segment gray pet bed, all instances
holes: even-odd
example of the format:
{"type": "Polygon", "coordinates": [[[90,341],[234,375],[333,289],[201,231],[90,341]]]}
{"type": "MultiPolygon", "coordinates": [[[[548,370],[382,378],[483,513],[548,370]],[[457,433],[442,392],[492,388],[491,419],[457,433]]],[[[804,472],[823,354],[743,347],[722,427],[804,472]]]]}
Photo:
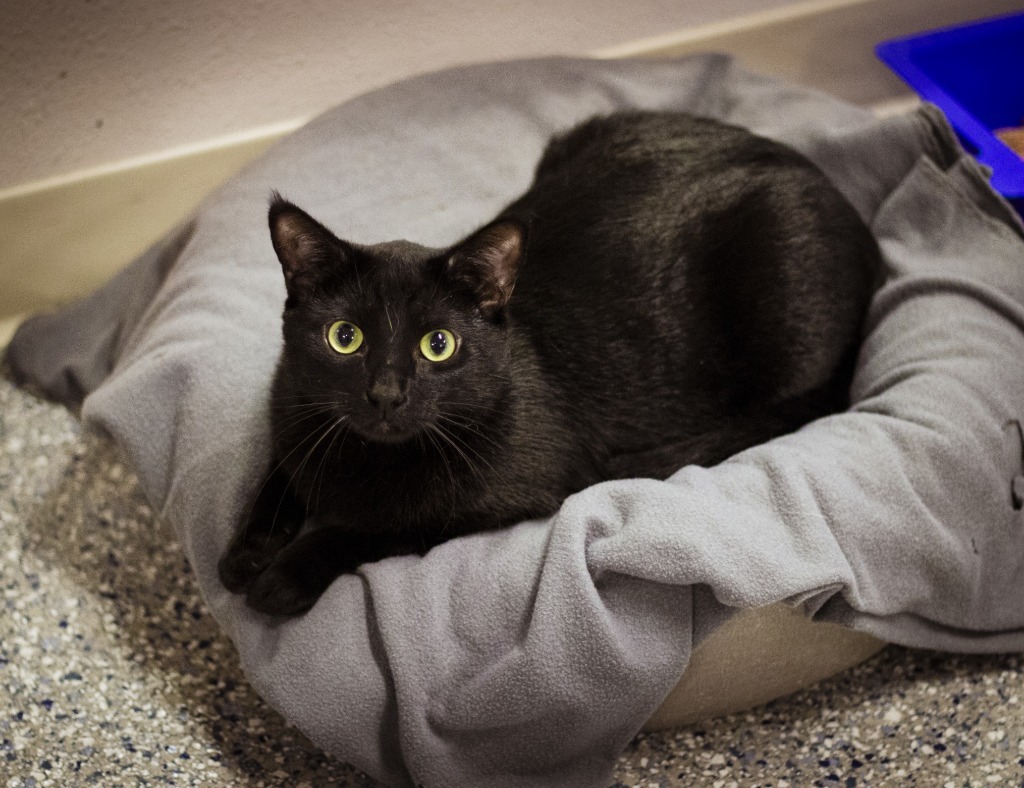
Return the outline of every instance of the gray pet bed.
{"type": "Polygon", "coordinates": [[[992,192],[934,107],[884,121],[827,97],[745,73],[721,56],[676,61],[543,60],[457,69],[404,82],[346,103],[289,137],[209,199],[190,223],[91,297],[55,315],[33,318],[21,328],[8,351],[12,368],[113,436],[134,465],[153,507],[177,530],[212,611],[237,644],[247,675],[259,692],[322,747],[388,783],[432,785],[602,785],[614,759],[683,673],[693,647],[735,610],[783,601],[816,616],[907,645],[962,651],[1024,650],[1024,445],[1024,244],[1019,220],[992,192]],[[277,352],[284,287],[264,222],[268,194],[278,189],[345,237],[364,244],[398,237],[445,245],[487,218],[525,187],[548,135],[592,114],[630,107],[684,109],[725,119],[792,144],[818,163],[872,225],[885,255],[888,279],[872,303],[850,412],[826,418],[712,468],[685,467],[668,481],[634,480],[601,484],[572,497],[552,519],[452,541],[421,557],[393,558],[338,579],[308,616],[280,623],[258,616],[219,585],[214,568],[243,506],[257,488],[268,442],[264,411],[277,352]]]}

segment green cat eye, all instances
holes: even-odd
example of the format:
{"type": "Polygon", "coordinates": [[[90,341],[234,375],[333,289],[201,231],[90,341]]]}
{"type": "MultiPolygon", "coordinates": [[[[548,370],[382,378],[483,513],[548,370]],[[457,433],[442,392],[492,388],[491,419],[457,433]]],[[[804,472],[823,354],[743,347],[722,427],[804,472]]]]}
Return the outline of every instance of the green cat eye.
{"type": "Polygon", "coordinates": [[[363,344],[363,333],[357,326],[347,321],[337,321],[330,325],[327,331],[327,339],[330,347],[338,353],[347,355],[355,352],[363,344]]]}
{"type": "Polygon", "coordinates": [[[420,349],[425,358],[433,362],[439,362],[447,360],[454,354],[456,347],[456,339],[452,332],[443,329],[439,329],[426,333],[420,341],[420,349]]]}

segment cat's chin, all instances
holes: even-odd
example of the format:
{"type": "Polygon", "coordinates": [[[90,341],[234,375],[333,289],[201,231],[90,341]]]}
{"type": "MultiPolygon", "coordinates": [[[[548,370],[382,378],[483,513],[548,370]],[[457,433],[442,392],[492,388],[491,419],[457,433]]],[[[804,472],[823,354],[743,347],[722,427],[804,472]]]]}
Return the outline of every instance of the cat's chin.
{"type": "Polygon", "coordinates": [[[391,422],[382,420],[369,425],[357,428],[362,437],[371,442],[387,444],[399,444],[404,443],[414,438],[418,430],[403,428],[391,422]]]}

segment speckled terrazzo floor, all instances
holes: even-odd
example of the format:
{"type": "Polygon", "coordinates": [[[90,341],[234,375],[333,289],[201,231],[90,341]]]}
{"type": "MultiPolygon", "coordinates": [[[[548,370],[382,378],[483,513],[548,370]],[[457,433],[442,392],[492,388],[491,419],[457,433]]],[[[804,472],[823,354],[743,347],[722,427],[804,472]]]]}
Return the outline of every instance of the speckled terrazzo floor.
{"type": "MultiPolygon", "coordinates": [[[[155,520],[132,475],[105,440],[86,433],[68,412],[14,388],[0,371],[0,589],[0,786],[361,786],[375,782],[318,750],[255,695],[242,676],[232,646],[205,610],[188,567],[167,528],[155,520]]],[[[639,736],[622,756],[615,771],[615,786],[804,786],[815,785],[1024,786],[1024,667],[1020,656],[960,657],[889,648],[852,672],[760,709],[685,730],[639,736]]]]}

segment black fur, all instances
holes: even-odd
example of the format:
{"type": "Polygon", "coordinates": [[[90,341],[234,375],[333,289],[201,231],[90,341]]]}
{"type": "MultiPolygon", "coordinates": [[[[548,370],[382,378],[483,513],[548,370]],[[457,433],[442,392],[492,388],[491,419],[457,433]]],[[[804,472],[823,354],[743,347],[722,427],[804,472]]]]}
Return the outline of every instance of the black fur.
{"type": "Polygon", "coordinates": [[[284,349],[273,385],[271,419],[275,441],[270,476],[220,564],[222,581],[260,611],[292,615],[309,608],[335,577],[368,561],[406,552],[423,552],[449,537],[549,514],[570,494],[604,479],[667,476],[688,463],[708,465],[845,405],[864,312],[878,268],[877,244],[852,208],[805,157],[733,126],[681,114],[631,113],[592,119],[549,144],[530,189],[485,227],[449,249],[432,249],[401,241],[365,247],[341,241],[301,210],[275,195],[268,220],[289,291],[283,315],[284,349]],[[364,344],[349,356],[331,349],[325,333],[339,319],[362,328],[364,344]],[[421,336],[445,328],[459,339],[449,360],[432,363],[420,350],[421,336]]]}

